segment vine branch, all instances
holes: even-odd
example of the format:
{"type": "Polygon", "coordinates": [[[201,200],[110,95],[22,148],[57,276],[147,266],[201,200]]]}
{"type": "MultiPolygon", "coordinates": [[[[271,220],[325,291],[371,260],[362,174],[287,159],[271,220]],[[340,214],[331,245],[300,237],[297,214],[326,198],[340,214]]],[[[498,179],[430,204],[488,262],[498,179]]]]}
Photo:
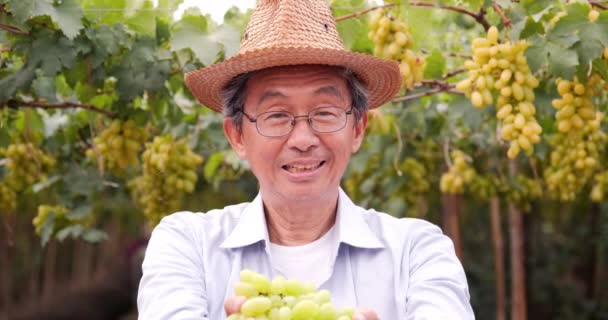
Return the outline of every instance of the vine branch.
{"type": "MultiPolygon", "coordinates": [[[[490,26],[489,22],[485,19],[485,11],[481,11],[478,13],[473,12],[463,8],[457,6],[443,5],[421,1],[419,2],[409,2],[408,5],[410,6],[423,7],[436,8],[448,10],[461,13],[470,16],[483,26],[485,30],[489,30],[490,26]]],[[[337,22],[357,17],[370,12],[376,10],[384,8],[395,7],[397,4],[386,4],[388,5],[383,5],[371,7],[358,12],[338,17],[336,19],[337,22]]]]}
{"type": "Polygon", "coordinates": [[[432,87],[432,89],[425,91],[399,97],[393,99],[392,102],[396,103],[401,102],[409,101],[419,99],[426,96],[430,96],[436,94],[444,92],[463,95],[462,92],[454,89],[456,85],[452,85],[444,81],[440,80],[423,80],[420,85],[432,87]]]}
{"type": "Polygon", "coordinates": [[[0,23],[0,29],[4,30],[11,33],[19,35],[29,35],[29,32],[27,32],[12,26],[6,24],[0,23]]]}
{"type": "Polygon", "coordinates": [[[505,16],[504,12],[498,3],[494,2],[493,1],[492,7],[496,13],[500,16],[504,26],[507,28],[511,28],[512,27],[512,23],[510,19],[509,19],[505,16]]]}
{"type": "Polygon", "coordinates": [[[66,101],[64,102],[52,104],[48,104],[35,101],[29,101],[29,102],[17,100],[12,99],[0,105],[0,109],[7,108],[11,108],[15,109],[20,108],[28,108],[51,109],[69,109],[74,108],[85,109],[94,112],[100,113],[105,115],[113,119],[116,115],[112,112],[95,107],[95,106],[66,101]]]}
{"type": "MultiPolygon", "coordinates": [[[[446,53],[445,55],[452,57],[462,58],[464,59],[468,59],[470,60],[474,58],[470,55],[458,53],[446,53]]],[[[424,54],[430,54],[430,52],[428,50],[422,49],[419,51],[424,54]]]]}
{"type": "Polygon", "coordinates": [[[592,6],[600,8],[606,10],[608,10],[608,5],[603,4],[596,1],[589,1],[589,2],[592,6]]]}

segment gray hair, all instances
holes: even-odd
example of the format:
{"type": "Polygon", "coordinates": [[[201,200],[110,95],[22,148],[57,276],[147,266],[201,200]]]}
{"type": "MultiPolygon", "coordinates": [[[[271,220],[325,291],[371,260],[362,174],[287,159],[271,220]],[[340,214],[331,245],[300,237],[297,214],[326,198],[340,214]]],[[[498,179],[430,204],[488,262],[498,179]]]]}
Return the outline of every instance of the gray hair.
{"type": "MultiPolygon", "coordinates": [[[[248,80],[250,79],[254,72],[249,72],[235,77],[226,85],[222,93],[223,112],[225,117],[230,118],[239,132],[242,130],[243,115],[240,111],[244,110],[245,98],[245,92],[248,80]]],[[[342,76],[345,80],[351,96],[353,114],[356,122],[360,120],[364,112],[368,110],[368,98],[369,94],[367,88],[363,82],[359,80],[355,73],[350,69],[338,67],[342,76]]]]}

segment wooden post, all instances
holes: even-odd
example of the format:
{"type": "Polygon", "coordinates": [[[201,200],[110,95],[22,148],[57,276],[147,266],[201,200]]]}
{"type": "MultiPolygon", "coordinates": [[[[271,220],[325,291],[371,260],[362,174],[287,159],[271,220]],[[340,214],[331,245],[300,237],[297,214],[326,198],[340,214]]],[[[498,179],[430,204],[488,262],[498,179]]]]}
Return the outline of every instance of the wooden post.
{"type": "Polygon", "coordinates": [[[505,302],[505,281],[504,258],[504,241],[502,231],[500,211],[500,202],[498,196],[493,196],[490,200],[490,208],[493,245],[495,258],[496,292],[496,320],[505,320],[506,313],[505,302]]]}
{"type": "MultiPolygon", "coordinates": [[[[527,316],[526,295],[526,282],[524,255],[524,241],[523,220],[522,213],[515,203],[509,201],[508,206],[510,235],[511,271],[512,275],[511,280],[511,294],[512,298],[511,311],[511,320],[526,320],[527,316]]],[[[516,177],[518,169],[516,160],[512,160],[509,164],[509,172],[511,176],[516,177]]]]}
{"type": "Polygon", "coordinates": [[[444,231],[453,241],[456,253],[461,262],[463,262],[463,253],[462,246],[459,223],[462,204],[462,195],[456,195],[446,194],[442,196],[443,208],[443,219],[444,231]]]}

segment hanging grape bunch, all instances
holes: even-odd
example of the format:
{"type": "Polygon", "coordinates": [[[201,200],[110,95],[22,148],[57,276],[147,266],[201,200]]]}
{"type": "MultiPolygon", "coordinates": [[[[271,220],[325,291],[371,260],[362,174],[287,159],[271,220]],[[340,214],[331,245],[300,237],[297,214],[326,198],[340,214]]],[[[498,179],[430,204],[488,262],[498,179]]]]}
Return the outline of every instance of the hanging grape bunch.
{"type": "Polygon", "coordinates": [[[608,136],[600,130],[601,122],[605,116],[601,113],[597,113],[596,118],[588,123],[580,132],[559,133],[552,137],[550,144],[553,148],[549,157],[550,165],[545,169],[544,176],[547,184],[549,195],[562,201],[573,201],[577,194],[594,174],[596,168],[599,165],[602,153],[608,140],[608,136]]]}
{"type": "Polygon", "coordinates": [[[430,184],[428,181],[428,172],[423,164],[415,158],[409,157],[402,162],[400,169],[406,177],[408,179],[405,185],[402,196],[408,207],[408,216],[416,216],[419,214],[418,209],[418,203],[423,195],[429,192],[430,188],[430,184]]]}
{"type": "Polygon", "coordinates": [[[471,194],[478,199],[484,201],[488,201],[492,197],[496,195],[498,191],[498,180],[493,174],[480,175],[482,174],[474,176],[469,185],[469,189],[471,194]]]}
{"type": "Polygon", "coordinates": [[[599,76],[595,74],[588,79],[587,85],[580,82],[576,78],[572,81],[561,79],[557,79],[557,89],[561,98],[552,101],[553,107],[558,110],[556,116],[557,129],[563,133],[567,133],[571,131],[578,131],[582,130],[590,124],[596,117],[596,113],[593,106],[592,98],[598,92],[596,85],[602,80],[599,76]]]}
{"type": "Polygon", "coordinates": [[[541,181],[537,179],[531,178],[521,174],[518,174],[515,179],[504,183],[506,188],[505,193],[508,200],[515,204],[524,211],[527,212],[531,210],[533,200],[541,198],[543,194],[543,189],[541,181]]]}
{"type": "Polygon", "coordinates": [[[539,81],[532,75],[524,54],[529,44],[524,41],[502,43],[498,43],[498,29],[493,25],[488,31],[487,38],[478,38],[473,41],[473,59],[465,62],[469,77],[457,84],[456,88],[464,92],[476,108],[481,108],[494,103],[494,95],[498,96],[496,100],[496,116],[502,123],[501,138],[511,142],[507,154],[510,159],[514,159],[523,149],[529,156],[533,151],[533,144],[539,143],[542,130],[535,117],[536,109],[534,105],[535,95],[533,89],[539,85],[539,81]]]}
{"type": "Polygon", "coordinates": [[[5,183],[0,181],[0,213],[8,214],[13,212],[16,210],[17,202],[17,197],[16,192],[5,183]]]}
{"type": "Polygon", "coordinates": [[[476,174],[474,169],[467,160],[467,155],[463,152],[459,150],[452,150],[451,155],[453,164],[450,166],[449,171],[443,174],[440,181],[440,189],[442,193],[453,194],[463,194],[465,186],[472,182],[476,174]]]}
{"type": "Polygon", "coordinates": [[[157,136],[152,143],[146,144],[146,149],[143,154],[143,174],[131,181],[129,185],[138,204],[143,208],[144,214],[152,225],[156,225],[162,217],[178,210],[185,194],[193,192],[197,180],[196,169],[203,161],[201,157],[193,152],[184,140],[176,141],[170,136],[157,136]]]}
{"type": "Polygon", "coordinates": [[[414,44],[412,36],[407,25],[398,19],[398,12],[394,11],[394,15],[390,13],[385,9],[375,11],[371,16],[370,21],[370,30],[368,37],[375,43],[374,55],[385,58],[398,61],[404,87],[408,89],[412,89],[416,83],[422,82],[423,78],[425,62],[424,58],[416,56],[412,50],[414,44]]]}
{"type": "Polygon", "coordinates": [[[593,184],[590,197],[593,202],[601,202],[605,200],[608,192],[608,170],[596,175],[594,179],[594,184],[593,184]]]}
{"type": "Polygon", "coordinates": [[[331,293],[327,290],[316,291],[314,285],[278,276],[271,281],[266,277],[253,271],[246,269],[240,272],[240,281],[235,286],[235,294],[247,298],[241,308],[241,312],[229,316],[227,320],[267,319],[274,320],[351,320],[353,311],[350,307],[338,309],[331,304],[331,293]]]}
{"type": "Polygon", "coordinates": [[[8,170],[5,180],[8,186],[16,192],[21,191],[34,184],[45,180],[47,176],[55,166],[56,162],[55,158],[49,155],[31,143],[14,143],[7,147],[3,154],[8,160],[6,166],[8,170]]]}
{"type": "Polygon", "coordinates": [[[44,224],[51,215],[53,216],[54,227],[58,229],[61,228],[60,224],[64,224],[67,220],[66,215],[70,211],[68,209],[62,206],[38,205],[37,215],[32,222],[35,228],[36,234],[41,235],[43,226],[44,224]]]}
{"type": "Polygon", "coordinates": [[[124,122],[119,120],[114,120],[110,126],[94,139],[94,146],[86,151],[86,156],[97,162],[99,156],[103,161],[103,166],[117,176],[124,176],[127,170],[131,166],[136,166],[139,164],[138,155],[142,148],[143,143],[147,140],[147,135],[144,129],[137,127],[134,121],[128,120],[124,122]]]}

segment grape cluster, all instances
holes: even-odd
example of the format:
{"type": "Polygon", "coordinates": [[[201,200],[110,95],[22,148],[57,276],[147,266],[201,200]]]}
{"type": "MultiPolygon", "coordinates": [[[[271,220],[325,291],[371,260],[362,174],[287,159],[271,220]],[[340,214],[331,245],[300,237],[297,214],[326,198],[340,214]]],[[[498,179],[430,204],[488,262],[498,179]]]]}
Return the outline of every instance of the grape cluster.
{"type": "Polygon", "coordinates": [[[401,164],[400,169],[408,180],[402,193],[402,198],[407,205],[409,216],[418,216],[418,203],[424,194],[428,193],[430,189],[429,179],[427,170],[421,162],[415,158],[411,157],[407,157],[401,164]]]}
{"type": "Polygon", "coordinates": [[[372,15],[370,19],[370,31],[368,35],[375,45],[374,55],[381,57],[398,61],[404,87],[409,89],[413,88],[415,84],[423,80],[425,62],[424,58],[416,56],[411,49],[414,43],[412,36],[407,25],[393,16],[385,10],[377,10],[372,15]]]}
{"type": "Polygon", "coordinates": [[[507,189],[502,191],[506,194],[506,199],[515,204],[524,211],[527,212],[531,210],[531,201],[542,197],[543,193],[543,188],[542,183],[539,179],[530,178],[522,174],[518,174],[515,179],[502,184],[501,188],[505,188],[507,189]]]}
{"type": "Polygon", "coordinates": [[[62,221],[64,222],[67,220],[66,215],[69,211],[68,209],[62,206],[38,205],[37,216],[33,220],[33,224],[35,228],[36,234],[41,235],[43,225],[44,225],[50,215],[53,215],[54,223],[56,228],[60,223],[58,222],[62,221]]]}
{"type": "Polygon", "coordinates": [[[472,45],[474,58],[465,62],[465,67],[468,71],[469,77],[461,81],[456,85],[457,89],[463,91],[475,107],[481,108],[494,103],[494,95],[496,95],[496,117],[502,121],[501,138],[511,142],[506,156],[512,159],[516,157],[522,150],[529,154],[533,153],[533,144],[540,142],[540,136],[542,129],[535,117],[536,109],[533,103],[535,99],[534,89],[539,85],[539,81],[532,74],[529,68],[526,56],[524,54],[529,44],[523,40],[513,43],[498,43],[498,29],[493,25],[488,31],[487,38],[478,38],[474,40],[472,45]]]}
{"type": "Polygon", "coordinates": [[[597,113],[596,118],[588,123],[581,132],[569,132],[568,134],[558,133],[551,139],[550,143],[553,148],[549,157],[550,164],[545,170],[544,175],[550,195],[562,201],[573,201],[578,193],[593,175],[600,162],[600,158],[603,151],[608,140],[608,136],[600,130],[600,124],[604,117],[603,113],[597,113]]]}
{"type": "Polygon", "coordinates": [[[599,11],[593,9],[589,11],[588,16],[589,21],[593,23],[594,22],[598,19],[600,15],[599,11]]]}
{"type": "Polygon", "coordinates": [[[338,309],[331,304],[331,293],[327,290],[317,291],[313,284],[299,282],[299,281],[278,276],[271,281],[266,277],[253,271],[246,269],[240,272],[240,281],[235,286],[235,295],[247,297],[246,302],[242,305],[240,313],[230,315],[227,320],[267,319],[274,320],[351,320],[353,313],[353,309],[349,307],[338,309]]]}
{"type": "Polygon", "coordinates": [[[468,185],[474,178],[476,174],[474,169],[467,160],[467,155],[463,152],[459,150],[453,150],[451,153],[451,158],[453,163],[448,172],[444,173],[441,177],[440,182],[440,188],[441,192],[451,194],[463,194],[465,185],[468,185]]]}
{"type": "Polygon", "coordinates": [[[4,183],[0,183],[0,209],[1,207],[0,213],[10,213],[16,211],[17,201],[17,196],[14,190],[4,183]]]}
{"type": "Polygon", "coordinates": [[[15,143],[10,145],[2,152],[8,161],[6,165],[8,170],[5,180],[8,186],[16,192],[21,191],[32,185],[41,181],[45,180],[47,176],[55,166],[56,162],[55,158],[48,154],[31,143],[15,143]]]}
{"type": "Polygon", "coordinates": [[[486,175],[475,175],[469,184],[468,187],[469,192],[475,197],[483,201],[487,201],[498,193],[498,179],[494,175],[488,174],[486,175]]]}
{"type": "Polygon", "coordinates": [[[596,175],[594,179],[594,184],[593,184],[590,196],[593,202],[603,202],[608,192],[608,171],[604,171],[596,175]]]}
{"type": "Polygon", "coordinates": [[[598,92],[595,87],[601,80],[597,74],[593,74],[589,79],[586,85],[582,83],[576,78],[572,81],[565,80],[560,78],[556,81],[558,93],[562,97],[552,101],[553,107],[558,110],[555,114],[558,132],[566,133],[573,131],[579,131],[588,126],[590,122],[595,121],[596,115],[592,101],[593,96],[598,92]]]}
{"type": "Polygon", "coordinates": [[[94,139],[94,147],[87,150],[86,156],[96,161],[100,157],[103,161],[104,167],[117,176],[121,176],[125,174],[129,166],[136,166],[139,164],[138,155],[142,148],[143,143],[147,140],[147,135],[144,129],[137,127],[134,121],[128,120],[124,122],[119,120],[114,120],[111,125],[102,132],[99,136],[94,139]]]}
{"type": "Polygon", "coordinates": [[[180,205],[185,194],[193,192],[197,180],[196,167],[202,163],[203,159],[192,151],[184,140],[176,141],[170,136],[156,136],[152,143],[146,143],[146,149],[143,154],[143,174],[129,182],[137,203],[143,208],[144,214],[152,225],[156,225],[162,217],[179,209],[180,205]]]}

